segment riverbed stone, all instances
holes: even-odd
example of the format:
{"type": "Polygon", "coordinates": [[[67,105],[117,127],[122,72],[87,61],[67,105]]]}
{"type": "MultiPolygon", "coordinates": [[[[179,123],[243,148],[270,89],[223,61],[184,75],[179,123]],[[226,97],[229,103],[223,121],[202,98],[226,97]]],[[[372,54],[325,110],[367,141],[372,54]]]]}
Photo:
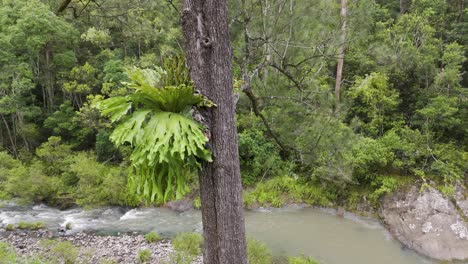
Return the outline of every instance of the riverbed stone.
{"type": "Polygon", "coordinates": [[[391,195],[384,198],[383,203],[381,207],[380,214],[392,234],[407,247],[431,258],[442,260],[468,260],[468,226],[463,217],[452,202],[443,196],[440,192],[433,188],[429,187],[421,191],[418,187],[414,186],[406,190],[401,190],[391,195]]]}
{"type": "Polygon", "coordinates": [[[193,199],[188,198],[184,198],[184,199],[174,201],[170,201],[162,206],[170,209],[176,212],[183,212],[193,209],[193,199]]]}
{"type": "MultiPolygon", "coordinates": [[[[47,255],[49,250],[40,242],[44,239],[48,239],[52,238],[58,241],[69,241],[75,246],[78,251],[78,256],[77,263],[84,263],[99,264],[106,260],[112,260],[122,264],[138,264],[137,255],[139,250],[146,249],[150,250],[152,254],[152,258],[150,263],[169,263],[170,256],[173,254],[174,250],[170,241],[165,240],[155,243],[148,243],[145,239],[143,235],[132,235],[126,234],[119,236],[104,236],[88,233],[77,233],[70,235],[57,235],[47,230],[39,232],[37,231],[25,231],[20,230],[16,231],[0,231],[0,242],[7,242],[19,255],[24,256],[43,254],[47,255]]],[[[202,264],[202,256],[198,256],[191,264],[202,264]]]]}

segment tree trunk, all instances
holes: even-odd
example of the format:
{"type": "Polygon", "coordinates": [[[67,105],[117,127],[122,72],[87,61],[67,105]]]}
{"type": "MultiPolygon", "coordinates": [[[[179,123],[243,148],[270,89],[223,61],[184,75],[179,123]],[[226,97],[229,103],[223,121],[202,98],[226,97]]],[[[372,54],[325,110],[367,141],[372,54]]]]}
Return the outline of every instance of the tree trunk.
{"type": "Polygon", "coordinates": [[[8,136],[10,140],[11,146],[11,153],[12,153],[14,157],[18,157],[16,142],[16,141],[12,134],[9,126],[7,121],[3,115],[0,115],[2,119],[4,124],[7,131],[8,136]]]}
{"type": "MultiPolygon", "coordinates": [[[[41,68],[43,71],[44,76],[43,77],[42,89],[43,95],[43,102],[44,108],[50,112],[53,110],[55,98],[55,93],[54,89],[55,83],[55,74],[53,64],[53,59],[54,53],[53,51],[54,45],[53,41],[48,41],[42,48],[40,55],[43,57],[43,64],[41,68]]],[[[65,10],[70,4],[73,0],[63,0],[55,12],[55,16],[61,16],[65,10]]],[[[39,61],[38,66],[40,65],[41,61],[39,61]]]]}
{"type": "Polygon", "coordinates": [[[465,0],[458,0],[458,12],[459,10],[458,22],[462,23],[464,21],[464,17],[463,14],[464,16],[465,4],[465,0]]]}
{"type": "Polygon", "coordinates": [[[44,47],[43,51],[44,53],[44,64],[42,68],[44,71],[44,83],[46,95],[46,100],[44,103],[45,108],[50,112],[53,110],[55,97],[54,85],[55,81],[55,75],[53,67],[53,46],[52,42],[48,42],[44,47]]]}
{"type": "Polygon", "coordinates": [[[56,11],[55,14],[58,16],[59,15],[68,7],[72,0],[64,0],[59,6],[56,11]]]}
{"type": "Polygon", "coordinates": [[[217,105],[207,109],[200,109],[200,113],[205,117],[210,147],[213,153],[213,162],[204,164],[200,174],[200,191],[202,206],[202,216],[205,242],[204,255],[204,264],[247,264],[245,229],[242,198],[242,191],[237,140],[237,133],[235,123],[235,107],[233,101],[233,88],[231,66],[231,50],[227,17],[227,0],[184,0],[183,20],[182,24],[184,33],[186,54],[190,75],[197,89],[217,105]]]}
{"type": "Polygon", "coordinates": [[[411,0],[400,0],[399,3],[400,3],[399,8],[400,14],[405,14],[407,11],[409,7],[410,9],[412,2],[411,0]]]}
{"type": "Polygon", "coordinates": [[[336,105],[335,112],[338,113],[340,112],[340,95],[341,89],[342,75],[344,60],[345,49],[346,35],[347,10],[347,0],[341,0],[341,27],[340,40],[338,52],[337,67],[336,74],[335,93],[335,97],[336,105]]]}

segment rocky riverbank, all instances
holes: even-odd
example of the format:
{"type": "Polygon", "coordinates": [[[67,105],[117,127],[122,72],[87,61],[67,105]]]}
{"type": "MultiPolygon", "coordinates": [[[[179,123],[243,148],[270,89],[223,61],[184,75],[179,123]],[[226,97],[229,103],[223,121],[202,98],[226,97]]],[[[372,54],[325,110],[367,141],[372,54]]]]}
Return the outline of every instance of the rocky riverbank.
{"type": "MultiPolygon", "coordinates": [[[[92,264],[113,263],[123,263],[127,264],[140,263],[138,260],[138,252],[146,249],[151,252],[151,258],[147,263],[169,263],[170,258],[174,251],[170,241],[166,240],[155,243],[147,243],[143,235],[135,234],[125,234],[118,236],[102,236],[86,233],[79,233],[71,235],[58,235],[46,230],[30,231],[14,230],[16,231],[0,231],[0,241],[8,243],[15,251],[18,255],[23,257],[30,256],[46,255],[51,253],[46,241],[67,241],[72,243],[76,247],[68,249],[62,246],[62,251],[71,250],[76,251],[77,256],[76,263],[88,263],[92,264]]],[[[201,256],[192,264],[202,264],[201,256]]],[[[71,252],[62,252],[68,254],[71,252]]]]}
{"type": "MultiPolygon", "coordinates": [[[[192,209],[192,200],[187,199],[166,204],[163,208],[149,208],[125,209],[118,207],[101,208],[89,211],[77,209],[62,211],[44,206],[35,206],[29,209],[8,204],[0,214],[4,226],[16,224],[21,220],[33,223],[43,221],[47,230],[67,229],[68,224],[72,229],[66,232],[34,231],[24,231],[17,229],[13,231],[0,230],[0,240],[9,243],[19,255],[38,254],[51,251],[40,242],[48,238],[60,241],[68,241],[79,249],[79,259],[86,259],[88,263],[98,263],[102,260],[115,261],[110,263],[138,263],[137,259],[139,250],[147,249],[151,254],[152,263],[165,263],[174,250],[169,240],[149,245],[141,234],[154,230],[161,234],[168,236],[182,232],[200,231],[200,214],[192,209]],[[92,232],[111,234],[122,232],[120,236],[99,236],[92,232]],[[124,233],[136,231],[140,233],[124,233]]],[[[357,208],[368,210],[359,210],[358,214],[364,213],[382,221],[393,236],[408,248],[435,259],[446,260],[468,260],[468,226],[466,222],[468,205],[467,192],[463,184],[459,186],[451,200],[433,187],[422,188],[416,184],[401,189],[381,200],[380,217],[373,211],[367,208],[372,208],[364,198],[361,207],[359,202],[357,208]]],[[[307,219],[307,223],[300,229],[306,231],[314,228],[313,220],[321,224],[322,218],[315,219],[313,208],[306,204],[290,204],[281,209],[267,208],[258,208],[253,211],[245,211],[251,222],[250,227],[252,232],[252,222],[256,228],[268,223],[275,226],[307,219]],[[271,222],[264,218],[267,214],[278,219],[271,222]],[[293,216],[288,215],[288,210],[299,213],[293,216]]],[[[346,212],[341,207],[337,209],[320,209],[328,214],[335,214],[340,218],[352,215],[346,212]]],[[[289,235],[275,236],[275,241],[280,241],[289,235]]],[[[285,225],[284,230],[294,231],[294,227],[285,225]]],[[[301,234],[288,238],[300,241],[301,234]]],[[[268,228],[262,233],[277,232],[268,228]]],[[[314,231],[313,235],[317,235],[320,231],[314,231]]]]}
{"type": "Polygon", "coordinates": [[[465,192],[459,188],[457,194],[453,200],[448,199],[437,190],[431,187],[421,189],[411,185],[410,189],[397,191],[393,194],[386,197],[383,202],[381,207],[380,214],[391,233],[402,243],[407,247],[432,258],[442,260],[468,260],[468,225],[466,221],[466,211],[468,202],[464,194],[465,192]]]}

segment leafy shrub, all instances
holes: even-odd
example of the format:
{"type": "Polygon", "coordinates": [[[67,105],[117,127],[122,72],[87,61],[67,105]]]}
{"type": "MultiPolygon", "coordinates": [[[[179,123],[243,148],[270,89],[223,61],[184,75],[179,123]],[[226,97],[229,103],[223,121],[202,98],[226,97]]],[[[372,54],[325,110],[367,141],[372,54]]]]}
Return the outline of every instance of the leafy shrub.
{"type": "Polygon", "coordinates": [[[110,35],[109,30],[103,30],[97,29],[94,27],[90,27],[86,32],[81,35],[81,38],[95,45],[100,46],[104,46],[108,44],[111,40],[111,36],[110,35]]]}
{"type": "Polygon", "coordinates": [[[161,240],[161,237],[156,232],[152,231],[150,232],[149,233],[145,235],[145,239],[147,242],[148,243],[153,243],[157,242],[161,240]]]}
{"type": "Polygon", "coordinates": [[[90,145],[92,136],[92,131],[89,127],[84,127],[82,123],[76,117],[76,113],[70,101],[65,101],[59,108],[56,112],[52,113],[44,122],[44,127],[52,131],[53,136],[58,136],[71,143],[72,146],[82,148],[90,145]]]}
{"type": "Polygon", "coordinates": [[[289,264],[319,264],[319,262],[310,257],[302,256],[299,256],[295,257],[290,257],[288,260],[289,264]]]}
{"type": "Polygon", "coordinates": [[[256,205],[263,206],[267,206],[280,207],[288,203],[297,203],[304,202],[310,204],[328,206],[336,199],[336,194],[323,186],[311,183],[304,182],[289,176],[279,176],[258,184],[253,190],[249,191],[244,194],[244,203],[247,207],[256,205]]]}
{"type": "Polygon", "coordinates": [[[277,176],[285,173],[285,170],[289,167],[286,162],[281,159],[278,148],[275,144],[267,140],[264,136],[263,131],[254,128],[242,131],[239,135],[239,149],[241,172],[243,183],[245,185],[252,185],[264,178],[268,178],[272,176],[277,176]]]}
{"type": "Polygon", "coordinates": [[[72,264],[76,263],[78,256],[78,250],[71,242],[67,241],[45,240],[40,241],[41,246],[42,246],[48,250],[48,258],[53,262],[57,262],[67,264],[72,264]]]}
{"type": "Polygon", "coordinates": [[[46,225],[42,222],[36,222],[32,223],[24,222],[19,222],[17,228],[23,230],[36,230],[43,229],[45,226],[46,225]]]}
{"type": "Polygon", "coordinates": [[[110,161],[117,161],[121,159],[122,158],[120,152],[110,140],[109,138],[111,133],[111,131],[105,130],[101,130],[97,133],[96,138],[96,145],[95,147],[96,151],[97,161],[101,162],[110,161]]]}
{"type": "Polygon", "coordinates": [[[320,182],[331,184],[343,185],[349,182],[352,176],[353,167],[352,166],[352,157],[350,153],[357,140],[357,137],[352,129],[338,119],[330,118],[323,116],[314,116],[313,118],[309,117],[310,121],[305,124],[303,130],[299,136],[294,140],[302,154],[301,158],[301,162],[303,162],[302,169],[305,172],[311,172],[311,179],[320,182]]]}
{"type": "Polygon", "coordinates": [[[201,248],[203,243],[203,237],[198,233],[193,232],[189,233],[181,233],[176,236],[172,241],[175,250],[181,252],[188,254],[190,256],[197,256],[202,253],[201,252],[201,248]]]}
{"type": "Polygon", "coordinates": [[[455,186],[451,185],[444,185],[446,186],[441,186],[439,189],[444,196],[448,198],[453,198],[455,194],[456,190],[455,186]]]}
{"type": "Polygon", "coordinates": [[[194,199],[193,206],[195,209],[200,209],[201,207],[201,200],[200,196],[198,196],[194,199]]]}
{"type": "Polygon", "coordinates": [[[5,199],[5,200],[9,199],[11,195],[8,190],[5,190],[5,184],[11,176],[13,170],[17,169],[17,168],[22,166],[22,165],[20,161],[15,159],[10,155],[6,152],[0,151],[0,199],[5,199]]]}
{"type": "Polygon", "coordinates": [[[14,251],[8,244],[4,242],[0,242],[0,263],[17,263],[17,258],[18,258],[14,251]]]}
{"type": "Polygon", "coordinates": [[[137,259],[139,263],[146,263],[150,261],[152,257],[152,254],[150,250],[148,249],[142,249],[140,250],[139,250],[137,255],[137,259]]]}
{"type": "Polygon", "coordinates": [[[348,115],[356,117],[361,122],[360,127],[363,133],[370,136],[378,136],[382,135],[393,126],[400,125],[399,121],[401,118],[396,111],[399,103],[399,95],[398,91],[391,89],[386,75],[378,72],[374,72],[363,78],[357,78],[356,82],[349,90],[347,94],[354,100],[348,115]]]}
{"type": "Polygon", "coordinates": [[[175,251],[170,256],[170,264],[191,264],[200,253],[201,255],[201,249],[203,241],[203,237],[197,233],[181,233],[173,238],[172,243],[174,247],[175,251]]]}
{"type": "Polygon", "coordinates": [[[59,190],[63,189],[63,184],[58,177],[49,177],[44,173],[42,164],[38,162],[34,162],[27,166],[22,164],[12,169],[7,172],[7,179],[3,186],[5,192],[8,196],[20,198],[24,202],[41,202],[48,201],[52,202],[57,195],[59,190]]]}
{"type": "Polygon", "coordinates": [[[377,140],[370,138],[363,138],[355,145],[352,151],[354,172],[353,173],[353,179],[359,183],[366,184],[370,184],[379,172],[384,170],[390,165],[394,158],[394,154],[389,147],[382,143],[377,140]]]}
{"type": "Polygon", "coordinates": [[[19,264],[17,263],[26,264],[50,264],[54,263],[55,264],[57,262],[50,262],[46,260],[39,256],[34,255],[30,256],[23,256],[16,254],[16,253],[13,248],[11,248],[8,244],[4,242],[0,242],[0,263],[5,264],[19,264]]]}
{"type": "Polygon", "coordinates": [[[369,185],[377,189],[384,188],[374,194],[374,199],[382,194],[392,190],[387,190],[392,184],[388,178],[383,185],[384,177],[379,175],[388,175],[389,173],[397,175],[409,175],[425,181],[428,177],[440,186],[452,188],[458,180],[462,179],[464,174],[468,171],[468,157],[467,152],[451,143],[436,143],[431,134],[425,135],[419,131],[406,128],[393,129],[384,134],[381,138],[376,139],[366,138],[361,139],[354,147],[352,152],[354,172],[353,173],[353,179],[362,185],[369,185]]]}
{"type": "Polygon", "coordinates": [[[104,259],[100,259],[99,261],[99,264],[118,264],[117,260],[111,259],[107,259],[108,258],[104,259]]]}
{"type": "Polygon", "coordinates": [[[379,177],[378,179],[378,183],[375,184],[379,186],[378,187],[374,192],[369,195],[369,198],[372,202],[377,203],[378,199],[382,196],[386,194],[394,192],[398,187],[399,183],[396,178],[388,176],[384,176],[386,177],[379,177]]]}
{"type": "Polygon", "coordinates": [[[42,144],[36,150],[36,154],[42,164],[44,168],[43,171],[48,176],[59,176],[64,173],[68,166],[70,162],[69,158],[72,154],[71,150],[72,146],[67,144],[64,144],[61,137],[56,136],[48,137],[48,141],[42,144]]]}
{"type": "Polygon", "coordinates": [[[190,264],[194,261],[195,257],[183,252],[174,251],[169,257],[169,263],[172,264],[190,264]]]}
{"type": "Polygon", "coordinates": [[[96,162],[95,157],[90,153],[86,153],[82,152],[77,154],[70,158],[71,162],[69,169],[69,173],[73,174],[78,180],[75,193],[74,195],[78,204],[82,206],[94,206],[105,205],[108,201],[113,199],[118,193],[114,193],[113,190],[107,190],[103,186],[105,175],[109,173],[109,169],[106,165],[96,162]]]}
{"type": "Polygon", "coordinates": [[[272,262],[272,254],[270,250],[268,249],[266,245],[257,240],[248,237],[247,242],[247,250],[249,262],[251,264],[271,264],[272,262]]]}
{"type": "Polygon", "coordinates": [[[6,152],[2,151],[0,151],[0,180],[5,180],[5,178],[4,178],[7,174],[8,171],[21,165],[21,163],[19,160],[15,159],[10,155],[6,152]]]}
{"type": "Polygon", "coordinates": [[[75,175],[78,179],[77,186],[74,190],[74,196],[78,205],[89,207],[93,207],[107,205],[136,205],[136,198],[128,188],[127,183],[127,171],[123,168],[103,164],[96,161],[95,156],[91,153],[79,152],[71,158],[71,163],[69,167],[69,172],[75,175]]]}
{"type": "Polygon", "coordinates": [[[23,163],[12,158],[4,152],[0,152],[0,193],[0,197],[14,197],[19,198],[24,202],[46,203],[50,205],[65,208],[75,203],[81,206],[90,207],[109,205],[115,205],[134,206],[139,204],[139,200],[134,192],[127,183],[128,169],[124,166],[117,166],[110,164],[98,163],[93,152],[72,152],[70,145],[63,145],[60,137],[50,137],[48,141],[40,146],[36,151],[38,158],[28,163],[23,163]]]}

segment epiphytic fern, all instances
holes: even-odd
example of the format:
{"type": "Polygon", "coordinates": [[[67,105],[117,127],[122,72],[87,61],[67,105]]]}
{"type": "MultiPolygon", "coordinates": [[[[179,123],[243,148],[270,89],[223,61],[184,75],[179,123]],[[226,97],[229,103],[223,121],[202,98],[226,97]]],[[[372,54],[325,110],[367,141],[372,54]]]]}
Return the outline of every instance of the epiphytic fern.
{"type": "Polygon", "coordinates": [[[198,169],[200,160],[211,161],[211,152],[204,147],[208,139],[204,136],[202,125],[191,119],[190,108],[194,106],[209,105],[209,100],[194,92],[192,85],[182,84],[175,86],[164,86],[162,80],[166,73],[157,67],[158,70],[133,68],[128,72],[131,82],[125,83],[135,91],[131,95],[108,98],[95,104],[102,114],[109,117],[110,121],[117,124],[110,138],[113,143],[117,145],[129,144],[134,148],[130,157],[132,168],[132,172],[130,176],[130,183],[143,198],[148,202],[159,204],[174,198],[178,199],[188,192],[187,183],[194,170],[198,169]]]}

